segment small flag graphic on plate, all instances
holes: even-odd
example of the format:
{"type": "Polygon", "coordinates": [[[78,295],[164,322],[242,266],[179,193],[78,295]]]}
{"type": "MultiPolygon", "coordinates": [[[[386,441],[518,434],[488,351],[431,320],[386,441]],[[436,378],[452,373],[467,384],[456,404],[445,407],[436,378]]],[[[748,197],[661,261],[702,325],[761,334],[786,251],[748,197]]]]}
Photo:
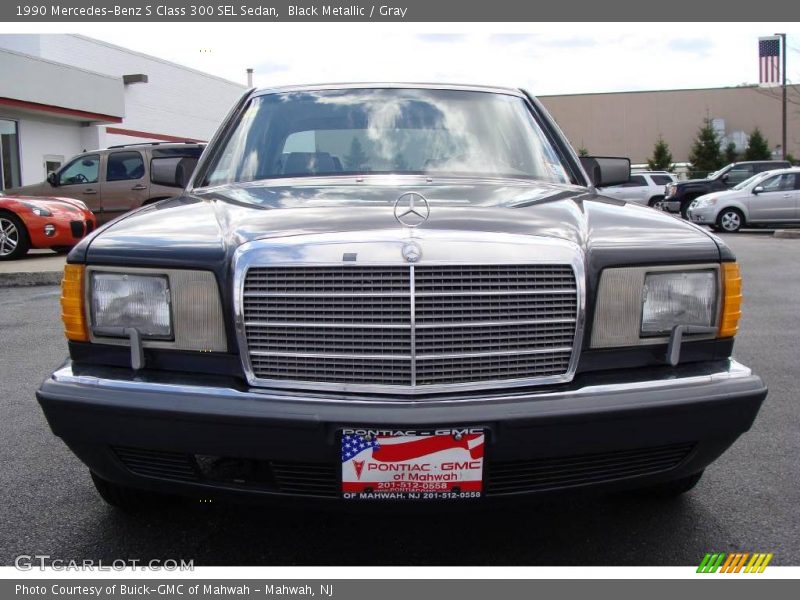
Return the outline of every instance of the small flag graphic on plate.
{"type": "Polygon", "coordinates": [[[368,439],[363,436],[352,434],[342,436],[341,453],[341,459],[343,463],[364,451],[370,448],[379,449],[380,445],[374,437],[368,439]]]}

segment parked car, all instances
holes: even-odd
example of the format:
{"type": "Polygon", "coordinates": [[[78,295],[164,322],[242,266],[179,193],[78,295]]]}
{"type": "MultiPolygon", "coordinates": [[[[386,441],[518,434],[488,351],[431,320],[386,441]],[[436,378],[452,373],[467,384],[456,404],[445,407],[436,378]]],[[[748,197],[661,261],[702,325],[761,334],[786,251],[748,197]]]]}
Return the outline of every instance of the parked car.
{"type": "Polygon", "coordinates": [[[36,394],[52,429],[88,467],[101,497],[121,508],[159,507],[168,495],[347,502],[440,502],[444,512],[454,503],[482,503],[564,490],[645,488],[669,496],[692,489],[707,466],[750,427],[767,392],[761,379],[731,357],[742,302],[739,270],[732,251],[711,233],[648,207],[621,205],[596,190],[630,180],[630,161],[617,157],[578,158],[540,102],[522,90],[471,86],[394,84],[347,84],[248,91],[223,123],[182,195],[147,207],[102,229],[70,252],[62,290],[63,319],[71,357],[44,382],[36,394]]]}
{"type": "Polygon", "coordinates": [[[717,192],[701,196],[693,201],[688,210],[688,218],[695,223],[710,225],[714,230],[730,233],[738,232],[743,226],[767,226],[800,224],[800,168],[791,168],[769,171],[755,175],[727,191],[717,192]]]}
{"type": "Polygon", "coordinates": [[[0,192],[0,260],[11,260],[24,257],[31,248],[44,249],[51,249],[58,252],[65,252],[69,250],[86,235],[94,230],[96,226],[95,217],[84,203],[70,198],[9,197],[0,192]]]}
{"type": "Polygon", "coordinates": [[[667,184],[665,200],[662,205],[664,209],[674,213],[680,212],[684,218],[688,218],[687,214],[689,206],[693,200],[702,195],[731,188],[756,174],[769,170],[792,167],[788,161],[744,161],[730,164],[720,170],[713,173],[707,178],[682,181],[667,184]]]}
{"type": "Polygon", "coordinates": [[[644,172],[632,173],[628,182],[619,185],[603,188],[602,193],[613,198],[622,199],[652,207],[660,208],[665,196],[665,185],[677,181],[677,177],[667,171],[650,171],[644,172]]]}
{"type": "Polygon", "coordinates": [[[196,143],[149,143],[117,146],[83,153],[70,160],[57,172],[50,173],[46,181],[36,184],[10,189],[5,192],[11,195],[72,197],[85,202],[101,224],[140,206],[155,202],[178,194],[188,180],[205,145],[196,143]],[[175,169],[176,162],[181,165],[180,169],[175,169]],[[170,174],[166,179],[164,173],[170,174]]]}

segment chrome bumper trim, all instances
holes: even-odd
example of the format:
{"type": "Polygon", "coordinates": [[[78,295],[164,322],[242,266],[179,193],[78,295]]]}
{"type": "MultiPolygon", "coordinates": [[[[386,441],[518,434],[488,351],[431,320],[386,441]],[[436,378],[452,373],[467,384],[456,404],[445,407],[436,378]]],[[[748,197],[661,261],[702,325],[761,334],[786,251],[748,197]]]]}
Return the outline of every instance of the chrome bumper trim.
{"type": "Polygon", "coordinates": [[[675,375],[674,370],[665,368],[661,377],[624,382],[591,384],[568,390],[540,390],[529,392],[489,392],[467,396],[438,396],[431,398],[411,398],[401,395],[385,398],[342,395],[331,396],[318,391],[292,393],[278,389],[253,388],[241,390],[230,387],[190,383],[195,378],[190,375],[169,375],[170,381],[148,380],[145,375],[117,368],[101,367],[90,368],[95,374],[76,374],[70,360],[55,371],[42,387],[43,392],[69,388],[148,395],[169,395],[177,401],[187,401],[196,396],[283,403],[308,406],[321,405],[345,407],[352,406],[434,407],[439,406],[519,403],[532,402],[556,405],[564,401],[596,399],[592,407],[602,411],[604,402],[613,405],[625,396],[634,395],[638,397],[653,392],[653,404],[659,404],[658,398],[686,390],[688,396],[697,397],[702,390],[708,396],[737,392],[754,392],[764,388],[763,382],[747,367],[731,359],[722,365],[715,365],[715,369],[701,374],[675,375]]]}

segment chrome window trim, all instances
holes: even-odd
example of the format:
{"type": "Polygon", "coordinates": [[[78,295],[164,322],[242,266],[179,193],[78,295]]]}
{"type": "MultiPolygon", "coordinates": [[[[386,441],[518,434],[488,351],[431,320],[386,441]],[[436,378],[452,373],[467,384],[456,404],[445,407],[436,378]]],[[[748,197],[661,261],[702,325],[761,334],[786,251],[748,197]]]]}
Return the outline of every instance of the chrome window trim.
{"type": "MultiPolygon", "coordinates": [[[[349,233],[303,235],[252,241],[238,247],[233,256],[233,305],[236,336],[244,373],[250,387],[365,393],[391,393],[410,395],[567,383],[574,379],[582,346],[586,308],[586,284],[583,252],[577,244],[561,239],[512,234],[415,229],[391,229],[365,232],[358,238],[349,233]],[[249,267],[285,267],[402,266],[411,269],[413,284],[413,267],[443,265],[485,266],[500,265],[567,265],[572,268],[576,283],[576,319],[556,319],[560,322],[575,322],[572,350],[567,370],[561,375],[418,386],[414,385],[360,384],[268,379],[258,378],[254,373],[247,340],[244,310],[244,287],[249,267]],[[423,258],[413,265],[406,263],[401,254],[402,246],[412,239],[423,248],[423,258]],[[356,262],[342,262],[341,256],[355,251],[359,258],[356,262]]],[[[422,328],[427,324],[403,323],[391,328],[422,328]]],[[[410,292],[413,300],[415,289],[411,286],[410,292]]],[[[412,367],[412,381],[415,374],[412,367]]]]}
{"type": "Polygon", "coordinates": [[[424,83],[383,82],[355,83],[339,83],[291,85],[257,89],[253,92],[251,97],[286,93],[364,89],[418,89],[464,91],[500,94],[513,96],[525,99],[525,95],[520,89],[494,86],[470,84],[424,83]]]}

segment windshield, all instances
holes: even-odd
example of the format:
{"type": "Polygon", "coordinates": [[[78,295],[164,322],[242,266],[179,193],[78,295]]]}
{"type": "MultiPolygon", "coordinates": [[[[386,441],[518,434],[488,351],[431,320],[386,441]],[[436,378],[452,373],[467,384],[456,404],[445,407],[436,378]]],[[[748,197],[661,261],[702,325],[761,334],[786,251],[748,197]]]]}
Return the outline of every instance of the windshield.
{"type": "Polygon", "coordinates": [[[537,125],[522,99],[511,95],[468,91],[421,89],[350,89],[340,90],[290,92],[253,97],[221,152],[217,153],[201,185],[215,185],[275,178],[377,173],[455,175],[526,178],[562,183],[570,182],[558,154],[537,125]]]}
{"type": "Polygon", "coordinates": [[[763,172],[752,176],[746,179],[732,188],[734,190],[740,190],[744,189],[756,181],[762,179],[770,174],[770,172],[763,172]]]}

